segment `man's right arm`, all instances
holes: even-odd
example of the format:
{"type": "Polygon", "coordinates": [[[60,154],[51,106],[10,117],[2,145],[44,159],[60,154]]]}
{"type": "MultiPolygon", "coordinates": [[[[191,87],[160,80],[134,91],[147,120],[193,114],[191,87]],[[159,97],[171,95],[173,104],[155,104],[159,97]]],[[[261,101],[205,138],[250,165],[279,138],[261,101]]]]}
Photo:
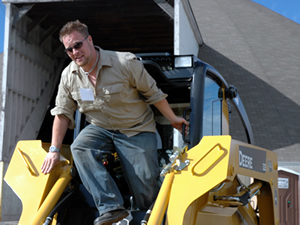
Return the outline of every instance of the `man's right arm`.
{"type": "MultiPolygon", "coordinates": [[[[53,145],[60,149],[61,148],[64,137],[68,128],[68,125],[70,120],[66,117],[62,115],[56,115],[54,119],[52,130],[52,136],[51,145],[53,145]]],[[[42,173],[46,174],[50,172],[59,161],[60,159],[60,153],[56,152],[48,152],[45,158],[41,168],[42,173]]]]}

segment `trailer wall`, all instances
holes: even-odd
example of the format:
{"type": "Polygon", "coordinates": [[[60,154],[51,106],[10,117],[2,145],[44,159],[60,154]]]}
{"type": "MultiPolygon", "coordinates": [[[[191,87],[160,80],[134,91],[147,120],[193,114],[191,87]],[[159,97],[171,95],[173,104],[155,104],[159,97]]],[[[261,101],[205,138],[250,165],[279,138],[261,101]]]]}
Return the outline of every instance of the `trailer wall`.
{"type": "MultiPolygon", "coordinates": [[[[30,21],[27,17],[22,15],[26,9],[22,8],[18,8],[7,2],[6,9],[4,51],[3,68],[1,80],[2,85],[1,96],[0,135],[0,155],[2,178],[7,168],[10,159],[16,144],[20,140],[34,139],[36,138],[48,107],[47,107],[60,77],[59,74],[67,57],[51,52],[52,37],[46,38],[42,36],[46,33],[37,26],[28,33],[27,27],[30,21]]],[[[18,201],[6,183],[1,184],[2,188],[2,216],[1,220],[15,220],[19,217],[21,208],[18,201]]]]}

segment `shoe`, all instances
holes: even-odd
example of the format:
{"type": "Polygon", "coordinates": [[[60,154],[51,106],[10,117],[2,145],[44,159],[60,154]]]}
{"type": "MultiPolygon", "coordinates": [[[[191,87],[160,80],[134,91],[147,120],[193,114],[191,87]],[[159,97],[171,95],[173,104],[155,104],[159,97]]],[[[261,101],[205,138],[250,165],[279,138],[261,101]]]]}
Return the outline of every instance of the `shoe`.
{"type": "Polygon", "coordinates": [[[126,210],[122,209],[118,209],[116,210],[110,211],[106,213],[105,213],[99,217],[95,219],[94,224],[95,225],[111,225],[115,222],[117,222],[128,216],[129,214],[126,210]]]}

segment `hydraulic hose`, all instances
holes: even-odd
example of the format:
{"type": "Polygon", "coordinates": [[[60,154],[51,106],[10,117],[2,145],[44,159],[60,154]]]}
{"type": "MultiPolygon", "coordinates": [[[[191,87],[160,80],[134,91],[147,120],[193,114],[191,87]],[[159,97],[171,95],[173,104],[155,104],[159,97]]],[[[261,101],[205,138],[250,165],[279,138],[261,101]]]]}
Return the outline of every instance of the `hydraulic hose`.
{"type": "Polygon", "coordinates": [[[48,216],[43,224],[44,225],[50,225],[52,221],[54,216],[64,205],[69,198],[77,191],[79,186],[78,181],[77,182],[74,178],[75,183],[74,187],[70,193],[69,193],[60,201],[58,203],[53,209],[48,216]]]}
{"type": "Polygon", "coordinates": [[[147,225],[148,221],[152,211],[153,207],[155,203],[156,202],[153,202],[149,209],[147,211],[142,221],[141,220],[141,225],[147,225]]]}

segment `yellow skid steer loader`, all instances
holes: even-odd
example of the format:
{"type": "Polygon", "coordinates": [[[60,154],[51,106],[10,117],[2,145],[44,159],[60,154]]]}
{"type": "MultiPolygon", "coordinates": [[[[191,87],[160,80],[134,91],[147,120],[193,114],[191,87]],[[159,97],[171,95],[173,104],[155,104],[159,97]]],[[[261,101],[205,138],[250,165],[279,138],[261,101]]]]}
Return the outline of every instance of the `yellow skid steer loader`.
{"type": "MultiPolygon", "coordinates": [[[[193,55],[184,55],[176,56],[166,53],[138,54],[137,56],[151,75],[156,80],[158,87],[168,94],[168,101],[176,114],[189,120],[190,126],[188,134],[182,135],[171,127],[159,112],[153,108],[157,127],[158,153],[161,170],[161,177],[159,181],[161,188],[156,200],[148,211],[135,210],[131,205],[131,198],[122,173],[122,168],[116,155],[103,155],[103,162],[121,190],[130,216],[115,224],[124,225],[221,225],[235,225],[239,224],[256,225],[279,225],[278,204],[278,172],[277,155],[271,151],[255,146],[251,126],[242,102],[235,87],[229,86],[221,75],[211,66],[201,61],[193,55]],[[235,106],[236,111],[241,119],[248,143],[231,139],[229,128],[231,117],[231,105],[235,106]]],[[[92,224],[98,213],[89,193],[83,186],[76,172],[69,146],[64,145],[61,151],[61,161],[49,174],[45,175],[41,173],[40,169],[50,144],[37,140],[18,142],[5,176],[5,180],[20,198],[24,207],[19,221],[19,225],[44,225],[48,224],[57,225],[79,225],[92,224]]],[[[73,133],[75,139],[82,126],[85,117],[77,112],[76,117],[76,128],[73,133]]]]}

